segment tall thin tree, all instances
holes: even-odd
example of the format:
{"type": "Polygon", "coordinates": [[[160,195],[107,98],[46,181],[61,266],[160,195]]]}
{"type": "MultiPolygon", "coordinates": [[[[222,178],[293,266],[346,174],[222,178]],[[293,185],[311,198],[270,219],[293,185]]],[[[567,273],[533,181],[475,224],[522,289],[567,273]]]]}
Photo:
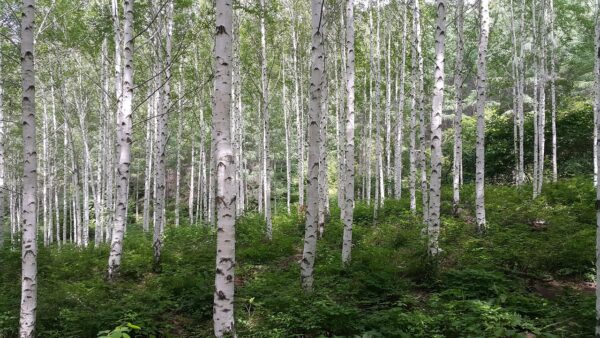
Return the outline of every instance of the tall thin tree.
{"type": "Polygon", "coordinates": [[[214,152],[213,156],[216,180],[216,212],[217,246],[214,301],[213,313],[214,333],[216,337],[235,335],[234,303],[235,237],[236,205],[236,198],[235,165],[231,140],[230,118],[232,78],[232,48],[233,8],[231,0],[216,0],[216,26],[214,56],[213,136],[214,152]]]}
{"type": "Polygon", "coordinates": [[[476,214],[476,222],[478,231],[484,231],[486,226],[485,201],[485,184],[484,180],[485,176],[485,115],[486,92],[487,76],[487,61],[486,63],[487,54],[489,31],[489,0],[480,0],[479,13],[480,32],[479,39],[477,65],[477,95],[476,112],[477,120],[476,143],[476,187],[475,192],[476,214]]]}
{"type": "Polygon", "coordinates": [[[21,298],[19,334],[21,338],[35,338],[37,299],[37,206],[37,168],[36,135],[35,79],[34,52],[34,30],[36,7],[36,0],[24,0],[22,4],[21,31],[21,45],[22,101],[23,158],[22,200],[22,249],[21,253],[22,261],[21,298]]]}

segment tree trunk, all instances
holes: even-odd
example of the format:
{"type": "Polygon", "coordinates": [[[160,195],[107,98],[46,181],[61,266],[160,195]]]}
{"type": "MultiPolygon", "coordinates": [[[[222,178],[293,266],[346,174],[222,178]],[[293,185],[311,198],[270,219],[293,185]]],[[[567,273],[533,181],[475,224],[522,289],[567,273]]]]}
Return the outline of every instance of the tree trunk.
{"type": "Polygon", "coordinates": [[[269,126],[270,120],[268,104],[269,105],[268,89],[267,66],[266,34],[265,21],[266,11],[265,4],[265,0],[261,0],[260,33],[261,31],[261,83],[262,99],[263,137],[262,144],[263,148],[262,159],[262,172],[261,176],[263,180],[264,214],[266,222],[266,238],[272,240],[271,200],[271,175],[270,166],[271,168],[269,147],[270,145],[270,128],[269,126]]]}
{"type": "Polygon", "coordinates": [[[395,189],[394,187],[395,198],[399,200],[401,198],[402,186],[402,169],[403,141],[405,94],[405,78],[406,56],[407,21],[407,7],[405,2],[402,11],[402,20],[403,24],[402,33],[402,45],[401,58],[400,73],[396,72],[396,92],[399,92],[399,98],[397,104],[397,112],[395,134],[394,166],[395,179],[394,177],[395,189]],[[398,75],[400,78],[400,84],[398,89],[398,75]]]}
{"type": "MultiPolygon", "coordinates": [[[[600,157],[600,119],[597,118],[600,116],[600,20],[596,20],[595,39],[595,103],[594,107],[595,125],[595,142],[596,146],[595,153],[597,157],[600,157]]],[[[597,258],[600,257],[600,207],[600,184],[596,184],[596,214],[597,220],[596,227],[596,280],[600,280],[600,259],[597,258]]],[[[595,306],[596,310],[596,320],[595,335],[600,337],[600,288],[596,288],[596,302],[595,306]]],[[[600,0],[596,0],[596,17],[600,16],[600,0]]],[[[599,181],[600,172],[598,163],[596,163],[596,181],[599,181]]]]}
{"type": "Polygon", "coordinates": [[[322,8],[323,2],[319,0],[311,0],[311,25],[312,29],[311,33],[312,37],[310,77],[310,101],[309,110],[308,141],[309,145],[308,164],[309,171],[308,176],[307,201],[306,219],[304,240],[303,257],[301,263],[301,280],[303,289],[308,292],[312,291],[314,278],[313,273],[316,254],[316,243],[317,237],[319,193],[318,184],[319,162],[320,158],[319,153],[319,140],[320,134],[319,121],[321,114],[321,93],[323,86],[324,54],[323,45],[322,8]]]}
{"type": "Polygon", "coordinates": [[[236,187],[233,178],[235,171],[235,165],[230,136],[231,80],[232,42],[231,38],[233,13],[231,0],[216,0],[216,28],[214,58],[215,56],[213,119],[214,159],[216,175],[217,225],[217,249],[213,316],[214,322],[214,332],[216,337],[235,335],[234,326],[234,287],[235,249],[236,187]]]}
{"type": "Polygon", "coordinates": [[[417,109],[418,107],[419,119],[419,168],[421,176],[420,182],[421,184],[421,188],[423,223],[427,224],[429,220],[428,184],[427,177],[427,158],[426,151],[427,147],[426,132],[426,118],[424,108],[424,76],[421,32],[421,12],[419,4],[419,0],[415,0],[414,6],[415,30],[415,41],[417,48],[418,72],[417,109]]]}
{"type": "Polygon", "coordinates": [[[445,43],[446,21],[446,5],[445,0],[436,0],[437,11],[437,15],[435,37],[435,61],[434,80],[435,80],[432,103],[431,132],[431,168],[430,179],[428,237],[428,249],[429,255],[434,256],[438,254],[440,250],[438,242],[440,228],[441,186],[442,164],[442,118],[443,112],[444,90],[445,43]]]}
{"type": "MultiPolygon", "coordinates": [[[[122,102],[121,108],[118,112],[119,131],[118,135],[119,139],[119,153],[117,195],[117,202],[111,242],[110,254],[108,264],[108,280],[114,280],[118,274],[121,263],[125,225],[127,221],[128,186],[130,173],[132,133],[132,111],[133,87],[133,0],[124,0],[123,5],[123,9],[125,16],[123,32],[124,32],[124,44],[123,53],[125,64],[123,75],[122,102]]],[[[116,1],[113,0],[113,6],[116,11],[116,1]]]]}
{"type": "Polygon", "coordinates": [[[165,224],[164,213],[166,198],[166,186],[165,182],[166,172],[166,159],[167,125],[167,117],[171,102],[171,69],[172,65],[171,60],[171,54],[172,44],[171,40],[173,28],[173,1],[169,0],[165,9],[166,32],[165,41],[165,60],[164,81],[162,89],[160,113],[157,119],[157,131],[156,154],[157,158],[156,167],[156,184],[157,188],[154,208],[156,215],[156,221],[154,225],[153,239],[154,263],[159,265],[165,224]]]}
{"type": "Polygon", "coordinates": [[[463,100],[464,64],[463,66],[464,48],[464,0],[457,0],[456,7],[456,27],[457,31],[456,46],[456,57],[455,76],[454,80],[456,100],[456,109],[454,121],[454,136],[453,159],[453,208],[456,213],[460,200],[461,175],[462,161],[462,124],[463,100]]]}
{"type": "MultiPolygon", "coordinates": [[[[2,79],[0,82],[0,248],[1,250],[4,244],[5,232],[4,220],[5,200],[5,159],[4,154],[5,132],[4,118],[3,101],[3,90],[4,88],[2,79]]],[[[0,52],[0,73],[2,73],[2,69],[3,63],[2,55],[0,52]]],[[[2,47],[2,43],[0,43],[0,48],[2,47]]]]}
{"type": "Polygon", "coordinates": [[[183,93],[182,89],[183,75],[182,67],[180,64],[179,71],[179,80],[177,88],[178,112],[177,136],[176,161],[176,180],[175,203],[175,227],[179,227],[180,223],[180,199],[181,167],[181,150],[182,122],[183,111],[182,104],[182,97],[183,93]]]}
{"type": "Polygon", "coordinates": [[[290,204],[291,198],[291,173],[290,150],[290,139],[289,116],[289,111],[287,103],[287,99],[286,68],[285,69],[286,62],[285,57],[282,61],[282,65],[283,69],[282,74],[282,82],[283,86],[282,93],[282,103],[284,115],[285,146],[286,179],[286,208],[288,215],[291,213],[291,208],[290,204]]]}
{"type": "Polygon", "coordinates": [[[295,21],[292,25],[292,36],[293,58],[294,82],[294,102],[296,114],[296,133],[298,165],[298,183],[299,205],[299,211],[304,205],[304,185],[305,181],[304,152],[304,136],[302,112],[302,103],[300,91],[300,81],[299,77],[300,75],[298,61],[298,51],[297,49],[298,39],[295,28],[295,21]]]}
{"type": "Polygon", "coordinates": [[[557,182],[558,178],[557,159],[557,141],[556,118],[556,45],[556,41],[554,25],[555,23],[554,0],[549,0],[550,4],[549,8],[550,44],[550,60],[551,64],[550,68],[551,94],[551,120],[552,142],[552,178],[553,182],[557,182]]]}
{"type": "Polygon", "coordinates": [[[355,44],[354,37],[354,0],[346,0],[346,21],[345,42],[346,64],[345,74],[346,84],[346,102],[347,106],[346,113],[345,136],[345,146],[344,159],[346,172],[344,176],[345,180],[343,214],[344,229],[343,234],[342,263],[346,263],[350,261],[351,257],[354,198],[354,99],[355,59],[354,48],[355,44]]]}
{"type": "Polygon", "coordinates": [[[37,297],[37,228],[36,220],[37,210],[37,163],[36,140],[35,91],[34,38],[35,0],[24,0],[22,9],[21,34],[21,61],[22,83],[22,118],[23,140],[23,202],[22,215],[23,219],[22,248],[21,256],[22,260],[21,299],[19,335],[22,338],[31,338],[35,336],[37,297]]]}
{"type": "Polygon", "coordinates": [[[476,215],[477,229],[481,232],[485,230],[486,226],[485,206],[484,195],[485,153],[485,114],[486,92],[487,74],[486,61],[488,44],[489,28],[489,0],[480,0],[479,16],[480,28],[480,33],[478,49],[477,68],[477,100],[476,107],[477,121],[476,144],[476,189],[475,193],[476,199],[476,215]]]}

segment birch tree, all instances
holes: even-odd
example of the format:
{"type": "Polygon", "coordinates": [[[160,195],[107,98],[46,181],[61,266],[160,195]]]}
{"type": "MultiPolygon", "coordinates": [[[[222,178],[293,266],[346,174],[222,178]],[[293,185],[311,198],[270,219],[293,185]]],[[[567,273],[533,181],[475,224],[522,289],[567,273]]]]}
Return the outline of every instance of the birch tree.
{"type": "Polygon", "coordinates": [[[403,142],[404,115],[405,95],[405,78],[406,56],[407,21],[407,7],[405,1],[402,7],[402,35],[401,64],[400,62],[399,76],[396,72],[396,93],[399,89],[399,98],[397,104],[397,110],[395,134],[394,157],[394,184],[394,192],[396,200],[401,198],[402,184],[402,164],[403,142]],[[398,75],[400,79],[400,83],[398,87],[398,75]]]}
{"type": "Polygon", "coordinates": [[[435,59],[434,82],[435,80],[433,95],[431,125],[431,168],[430,179],[428,237],[428,251],[431,256],[437,255],[440,251],[438,241],[440,229],[441,186],[442,164],[442,121],[444,94],[444,81],[445,75],[444,71],[445,59],[446,10],[446,5],[445,0],[436,0],[437,14],[435,36],[435,59]]]}
{"type": "Polygon", "coordinates": [[[477,65],[477,95],[476,112],[477,120],[476,143],[476,186],[475,190],[476,216],[476,222],[478,231],[483,232],[486,227],[484,179],[485,169],[485,105],[486,101],[487,65],[486,61],[488,44],[489,30],[489,0],[480,0],[479,9],[480,32],[479,37],[477,65]]]}
{"type": "Polygon", "coordinates": [[[464,64],[463,66],[464,48],[464,0],[457,0],[456,5],[456,28],[457,32],[456,39],[456,61],[454,81],[456,101],[456,108],[454,120],[454,135],[453,158],[453,206],[455,213],[458,208],[460,201],[461,171],[462,173],[462,124],[463,100],[464,64]]]}
{"type": "Polygon", "coordinates": [[[557,182],[558,178],[557,148],[556,112],[556,46],[555,23],[554,0],[549,0],[549,15],[550,37],[550,64],[551,110],[551,116],[552,160],[552,178],[553,182],[557,182]]]}
{"type": "MultiPolygon", "coordinates": [[[[131,158],[132,128],[133,75],[133,54],[134,50],[133,43],[133,0],[124,0],[123,5],[124,16],[123,35],[124,46],[123,49],[123,57],[125,64],[123,72],[122,102],[118,108],[118,122],[119,160],[117,172],[118,176],[115,216],[112,235],[110,254],[108,262],[108,279],[112,281],[117,277],[121,263],[124,233],[127,217],[128,187],[129,182],[131,158]]],[[[117,12],[116,0],[113,0],[113,10],[117,12]]],[[[115,35],[119,35],[119,31],[115,31],[115,35]]]]}
{"type": "Polygon", "coordinates": [[[232,46],[233,12],[231,0],[216,0],[216,26],[214,56],[214,87],[213,116],[214,162],[216,174],[216,212],[217,246],[214,303],[213,311],[214,331],[216,337],[235,335],[234,324],[234,288],[235,250],[236,184],[233,179],[235,174],[235,165],[231,143],[230,119],[232,75],[232,46]]]}
{"type": "Polygon", "coordinates": [[[305,291],[312,291],[314,278],[313,274],[316,254],[316,242],[317,238],[319,193],[318,180],[320,156],[319,151],[320,124],[321,108],[321,98],[323,82],[324,56],[322,22],[322,0],[311,0],[311,47],[310,90],[308,134],[308,143],[309,147],[308,158],[308,172],[307,205],[303,254],[301,262],[301,283],[305,291]]]}
{"type": "Polygon", "coordinates": [[[266,222],[266,236],[270,241],[272,238],[271,200],[270,157],[269,147],[270,139],[270,128],[269,124],[270,120],[268,104],[269,105],[268,89],[267,66],[266,32],[265,23],[266,10],[265,7],[265,0],[261,0],[260,30],[261,34],[261,82],[262,100],[261,104],[262,110],[262,129],[263,133],[262,146],[262,171],[261,176],[262,180],[264,205],[264,214],[266,222]]]}
{"type": "MultiPolygon", "coordinates": [[[[595,142],[596,146],[595,150],[597,158],[600,158],[600,74],[600,20],[596,19],[595,42],[595,67],[594,71],[595,75],[595,103],[594,107],[595,133],[595,142]]],[[[596,280],[600,280],[600,208],[596,207],[596,219],[597,217],[596,227],[596,280]]],[[[596,302],[595,306],[596,310],[596,318],[595,335],[600,337],[600,288],[596,288],[596,302]]],[[[596,206],[600,205],[600,184],[596,184],[596,206]]],[[[600,182],[600,163],[596,161],[596,174],[595,172],[596,182],[600,182]]],[[[600,0],[596,0],[596,18],[600,15],[600,0]]]]}
{"type": "Polygon", "coordinates": [[[164,73],[164,83],[162,89],[163,90],[161,98],[162,107],[161,107],[157,122],[157,131],[156,154],[157,158],[156,169],[157,192],[154,209],[156,213],[156,221],[154,225],[153,241],[154,259],[155,264],[159,263],[160,259],[165,220],[163,211],[165,207],[166,199],[166,187],[165,183],[166,169],[166,155],[167,129],[167,117],[171,102],[171,77],[172,57],[171,53],[172,47],[173,15],[173,0],[168,0],[165,10],[166,31],[165,40],[165,59],[166,63],[164,73]]]}
{"type": "MultiPolygon", "coordinates": [[[[5,238],[5,228],[4,224],[5,206],[5,196],[4,192],[5,188],[5,155],[4,151],[5,137],[4,112],[3,102],[4,88],[4,84],[2,79],[0,79],[0,249],[3,247],[5,238]]],[[[3,67],[3,58],[0,52],[0,73],[2,73],[3,67]]],[[[2,47],[2,43],[0,43],[0,50],[2,47]]]]}
{"type": "Polygon", "coordinates": [[[31,338],[35,337],[37,298],[37,225],[36,221],[37,209],[37,168],[36,135],[35,79],[34,52],[34,36],[36,5],[35,0],[23,0],[21,22],[21,44],[20,48],[21,60],[22,90],[22,119],[23,141],[23,177],[22,182],[23,188],[22,227],[22,247],[21,252],[22,262],[21,295],[19,334],[20,338],[31,338]]]}
{"type": "Polygon", "coordinates": [[[345,179],[343,213],[344,230],[343,235],[342,263],[346,263],[350,261],[351,257],[354,198],[354,118],[355,111],[354,104],[355,57],[354,48],[355,47],[354,28],[354,0],[345,0],[346,21],[345,40],[346,65],[345,74],[346,103],[345,146],[344,159],[346,172],[344,176],[345,179]]]}

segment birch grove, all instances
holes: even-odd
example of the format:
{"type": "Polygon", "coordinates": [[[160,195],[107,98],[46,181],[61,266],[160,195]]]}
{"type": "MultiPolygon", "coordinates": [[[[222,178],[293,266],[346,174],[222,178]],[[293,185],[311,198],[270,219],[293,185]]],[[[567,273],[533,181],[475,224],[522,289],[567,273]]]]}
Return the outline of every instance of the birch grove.
{"type": "Polygon", "coordinates": [[[77,2],[21,0],[0,3],[0,260],[4,274],[0,277],[0,336],[110,337],[117,334],[167,336],[395,336],[400,324],[387,318],[402,311],[401,331],[414,337],[468,335],[489,337],[492,331],[557,336],[569,332],[574,336],[600,335],[600,325],[591,324],[590,316],[566,316],[578,307],[591,316],[591,296],[596,297],[596,319],[600,320],[600,294],[588,272],[599,269],[600,231],[589,230],[600,225],[600,162],[600,1],[552,0],[455,0],[231,1],[118,0],[77,2]],[[478,305],[458,312],[456,302],[490,302],[451,282],[465,279],[481,290],[488,279],[507,298],[483,313],[478,305]],[[544,296],[548,282],[531,280],[531,275],[543,275],[562,287],[576,285],[570,298],[544,296]],[[423,292],[416,287],[432,281],[429,300],[416,309],[408,299],[423,292]],[[548,311],[524,311],[542,299],[548,311]],[[98,299],[120,299],[97,310],[98,299]],[[515,282],[509,291],[502,281],[515,282]]]}

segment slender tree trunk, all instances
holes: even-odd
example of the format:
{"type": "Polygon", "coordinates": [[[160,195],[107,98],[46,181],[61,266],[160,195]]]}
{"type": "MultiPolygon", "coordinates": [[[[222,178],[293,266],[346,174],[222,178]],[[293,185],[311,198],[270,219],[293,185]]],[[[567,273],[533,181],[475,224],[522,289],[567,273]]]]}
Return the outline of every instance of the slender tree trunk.
{"type": "MultiPolygon", "coordinates": [[[[328,177],[327,173],[328,169],[327,156],[326,150],[327,146],[327,133],[328,111],[328,90],[327,67],[327,63],[328,59],[324,42],[325,42],[325,35],[323,35],[323,53],[324,51],[323,60],[323,85],[321,89],[321,98],[320,102],[321,106],[320,125],[319,152],[319,175],[318,173],[319,189],[318,236],[322,238],[324,232],[325,222],[329,219],[328,177]]],[[[326,21],[322,20],[321,27],[321,31],[324,32],[326,28],[326,21]]],[[[324,7],[322,10],[322,18],[326,15],[324,7]]]]}
{"type": "Polygon", "coordinates": [[[308,177],[307,200],[306,223],[304,241],[303,257],[301,263],[301,280],[303,289],[308,292],[312,291],[314,276],[313,276],[316,253],[316,247],[318,220],[317,217],[318,213],[319,195],[318,183],[319,163],[319,139],[320,135],[319,126],[319,121],[321,114],[321,93],[324,83],[323,69],[324,71],[323,25],[323,2],[319,0],[311,0],[311,29],[312,41],[311,56],[310,79],[310,98],[309,113],[308,136],[309,149],[308,158],[308,177]]]}
{"type": "Polygon", "coordinates": [[[551,94],[551,120],[552,142],[552,178],[553,182],[557,182],[558,178],[557,149],[557,140],[556,117],[556,41],[554,26],[555,22],[554,0],[549,0],[550,4],[549,8],[550,44],[550,60],[551,64],[550,68],[551,94]]]}
{"type": "MultiPolygon", "coordinates": [[[[4,113],[3,106],[4,85],[2,80],[0,80],[0,249],[4,246],[5,230],[4,220],[5,202],[5,156],[4,152],[5,136],[4,113]]],[[[1,52],[0,54],[0,74],[3,70],[3,60],[1,52]]],[[[3,43],[0,43],[0,48],[1,48],[3,43]]]]}
{"type": "MultiPolygon", "coordinates": [[[[600,158],[600,119],[597,118],[600,116],[600,20],[596,20],[595,39],[595,104],[594,108],[595,126],[595,142],[596,146],[595,151],[596,156],[600,158]]],[[[597,220],[596,227],[596,279],[600,280],[600,252],[600,207],[600,184],[596,184],[596,214],[597,220]]],[[[596,322],[595,333],[596,337],[600,336],[600,288],[596,288],[596,322]]],[[[599,164],[596,162],[596,173],[595,177],[597,183],[600,178],[599,164]]],[[[600,0],[596,0],[596,17],[600,16],[600,0]]]]}
{"type": "Polygon", "coordinates": [[[486,60],[487,54],[489,30],[489,0],[480,0],[479,16],[480,28],[480,32],[477,63],[477,102],[476,106],[477,116],[476,149],[476,189],[475,193],[476,201],[476,215],[477,229],[481,232],[485,230],[486,226],[485,206],[484,195],[485,153],[485,105],[486,101],[487,65],[486,60]]]}
{"type": "Polygon", "coordinates": [[[462,165],[462,124],[463,102],[463,93],[464,71],[463,59],[464,55],[464,0],[457,0],[456,7],[456,27],[457,31],[456,46],[456,61],[454,82],[456,99],[456,109],[454,121],[454,136],[453,159],[453,207],[455,213],[460,203],[461,171],[462,165]]]}
{"type": "Polygon", "coordinates": [[[546,97],[546,81],[547,76],[546,63],[546,12],[545,0],[544,0],[542,4],[540,24],[540,51],[539,55],[540,59],[540,67],[539,94],[538,133],[538,143],[539,147],[538,154],[539,157],[538,162],[538,172],[537,195],[541,194],[544,178],[545,146],[546,97]]]}
{"type": "Polygon", "coordinates": [[[376,163],[376,175],[377,183],[376,194],[378,197],[375,202],[375,209],[384,205],[383,204],[385,199],[385,183],[383,157],[383,147],[381,137],[381,60],[380,34],[380,1],[376,0],[376,12],[377,16],[376,27],[376,44],[375,59],[376,65],[375,65],[377,73],[376,76],[375,92],[376,114],[376,152],[377,156],[376,163]]]}
{"type": "Polygon", "coordinates": [[[420,88],[419,83],[422,83],[422,66],[421,43],[420,15],[419,6],[419,0],[413,0],[413,34],[412,53],[411,57],[412,63],[412,78],[413,82],[412,87],[410,133],[410,175],[409,179],[410,201],[410,207],[411,211],[416,212],[416,186],[417,164],[416,132],[417,126],[417,113],[420,109],[421,103],[422,88],[420,88]]]}
{"type": "Polygon", "coordinates": [[[164,212],[166,200],[166,186],[165,182],[166,172],[166,155],[167,129],[167,117],[171,102],[171,66],[172,68],[171,58],[173,22],[173,0],[168,0],[165,10],[166,31],[165,42],[165,58],[166,64],[164,72],[164,81],[162,89],[160,113],[157,119],[157,131],[156,154],[157,158],[155,179],[156,177],[157,193],[154,208],[156,215],[156,221],[154,225],[153,239],[154,263],[159,264],[160,260],[165,221],[164,216],[164,212]]]}
{"type": "Polygon", "coordinates": [[[189,173],[190,179],[189,177],[190,182],[188,200],[188,213],[189,225],[193,224],[194,212],[194,191],[195,163],[195,136],[192,132],[192,137],[191,144],[192,148],[191,153],[191,164],[190,162],[191,167],[189,173]]]}
{"type": "Polygon", "coordinates": [[[298,39],[295,27],[295,21],[292,25],[292,36],[293,58],[294,82],[294,101],[296,116],[296,132],[297,146],[298,168],[298,183],[299,205],[301,207],[305,205],[304,198],[305,169],[304,162],[304,134],[302,117],[303,113],[301,96],[300,91],[301,91],[300,86],[298,58],[298,48],[297,50],[298,39]]]}
{"type": "Polygon", "coordinates": [[[537,2],[532,2],[532,30],[533,40],[532,45],[534,65],[533,66],[534,73],[533,96],[534,118],[533,124],[534,126],[534,152],[533,157],[534,157],[533,180],[533,198],[536,198],[538,194],[538,185],[539,181],[538,177],[539,173],[539,96],[538,98],[539,91],[539,70],[538,66],[539,62],[538,47],[538,37],[537,16],[536,12],[537,2]]]}
{"type": "Polygon", "coordinates": [[[22,253],[21,251],[22,263],[21,298],[19,336],[23,338],[35,337],[37,298],[37,228],[36,220],[37,210],[37,163],[36,140],[35,81],[34,52],[34,38],[35,0],[24,0],[22,9],[21,34],[21,61],[22,83],[22,117],[23,139],[23,206],[22,210],[23,214],[22,253]]]}
{"type": "Polygon", "coordinates": [[[231,0],[216,0],[216,28],[214,56],[215,60],[214,97],[213,117],[214,159],[216,172],[217,225],[217,247],[214,302],[213,316],[215,337],[221,337],[232,334],[235,336],[234,325],[234,287],[235,247],[235,212],[236,188],[233,179],[235,172],[235,165],[230,137],[231,77],[232,45],[232,5],[231,0]]]}
{"type": "Polygon", "coordinates": [[[262,151],[263,149],[262,160],[262,172],[261,176],[263,180],[264,211],[266,223],[266,236],[270,241],[272,238],[271,201],[271,188],[270,153],[269,149],[270,143],[270,128],[269,126],[270,120],[268,104],[269,104],[268,89],[267,66],[266,34],[265,21],[266,11],[265,4],[265,0],[261,0],[261,13],[260,20],[261,42],[261,82],[262,100],[263,134],[262,151]]]}
{"type": "Polygon", "coordinates": [[[391,120],[392,90],[391,67],[391,25],[389,19],[387,22],[387,31],[386,64],[386,95],[385,128],[385,173],[384,177],[389,180],[392,176],[391,153],[391,120]]]}
{"type": "Polygon", "coordinates": [[[446,27],[446,5],[445,0],[436,0],[437,11],[437,15],[435,37],[435,61],[434,80],[435,80],[432,103],[431,132],[431,167],[430,180],[428,238],[428,251],[431,256],[437,255],[440,250],[438,241],[440,229],[441,186],[442,164],[442,123],[444,92],[445,41],[446,27]]]}
{"type": "Polygon", "coordinates": [[[350,261],[351,257],[354,198],[354,98],[355,62],[354,45],[355,47],[354,30],[354,0],[346,0],[346,21],[345,42],[346,64],[345,74],[346,98],[347,109],[345,129],[345,150],[344,154],[345,168],[346,172],[344,176],[345,180],[343,214],[344,229],[343,234],[342,263],[346,263],[350,261]]]}
{"type": "Polygon", "coordinates": [[[48,223],[48,160],[49,159],[48,152],[48,120],[47,107],[44,90],[43,89],[41,94],[42,100],[43,111],[42,122],[42,161],[41,165],[42,181],[42,207],[43,229],[43,242],[44,246],[48,246],[50,242],[48,223]]]}
{"type": "Polygon", "coordinates": [[[290,204],[291,198],[291,173],[290,150],[290,139],[289,116],[289,111],[288,107],[287,100],[286,67],[285,69],[286,62],[285,57],[282,61],[283,72],[282,73],[282,82],[283,86],[282,95],[282,103],[284,115],[285,146],[286,177],[286,208],[288,215],[291,213],[291,208],[290,204]]]}
{"type": "Polygon", "coordinates": [[[401,61],[399,73],[396,73],[396,93],[399,89],[399,98],[397,102],[397,111],[395,135],[394,168],[395,166],[395,187],[394,191],[396,199],[400,200],[402,189],[402,169],[403,141],[405,94],[405,79],[406,57],[407,22],[407,10],[406,1],[402,7],[402,40],[401,61]],[[400,78],[400,84],[398,89],[398,75],[400,78]]]}
{"type": "Polygon", "coordinates": [[[182,97],[183,93],[182,88],[183,74],[182,67],[180,64],[179,71],[179,80],[177,88],[178,111],[177,138],[176,161],[176,180],[175,203],[175,227],[179,227],[180,223],[180,199],[181,167],[181,150],[182,122],[183,111],[182,104],[182,97]]]}
{"type": "MultiPolygon", "coordinates": [[[[123,9],[125,16],[123,32],[124,32],[124,44],[123,53],[125,64],[123,75],[122,104],[119,114],[119,153],[117,195],[117,204],[115,212],[115,217],[111,242],[111,248],[108,263],[108,280],[114,280],[118,274],[121,263],[125,225],[127,220],[126,210],[127,212],[129,173],[131,158],[132,128],[133,73],[133,0],[124,0],[123,5],[123,9]]],[[[116,10],[116,2],[112,5],[116,10]]]]}
{"type": "Polygon", "coordinates": [[[424,76],[421,32],[421,12],[419,4],[419,0],[415,0],[414,15],[416,23],[415,36],[415,40],[417,48],[418,81],[417,84],[418,88],[417,92],[418,96],[417,102],[419,123],[419,168],[421,176],[421,188],[423,223],[427,224],[429,220],[428,184],[427,177],[427,158],[426,151],[427,147],[426,132],[426,119],[424,107],[424,76]]]}
{"type": "Polygon", "coordinates": [[[519,47],[518,72],[519,79],[518,84],[518,98],[517,103],[519,119],[518,131],[519,137],[519,160],[519,170],[517,183],[520,187],[524,182],[525,178],[524,159],[524,92],[525,80],[524,57],[524,43],[523,41],[525,33],[525,17],[524,19],[526,5],[525,4],[525,0],[523,0],[521,8],[521,18],[519,28],[519,47]]]}

